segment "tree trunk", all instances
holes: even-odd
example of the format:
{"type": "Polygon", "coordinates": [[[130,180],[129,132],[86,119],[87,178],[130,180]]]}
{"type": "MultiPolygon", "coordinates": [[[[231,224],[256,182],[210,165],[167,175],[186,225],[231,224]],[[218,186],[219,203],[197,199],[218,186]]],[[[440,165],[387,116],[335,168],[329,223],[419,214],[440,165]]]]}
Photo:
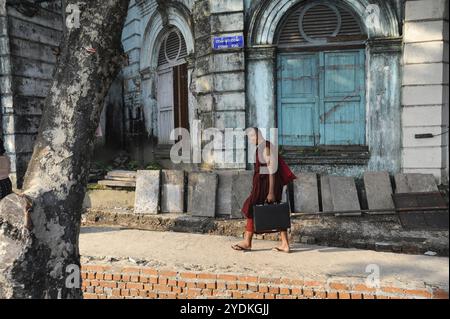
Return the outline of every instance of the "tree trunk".
{"type": "Polygon", "coordinates": [[[33,155],[27,171],[22,194],[9,196],[0,203],[0,298],[81,298],[79,267],[80,263],[78,243],[81,219],[82,206],[87,184],[95,130],[98,126],[103,102],[110,86],[117,74],[124,59],[121,46],[121,35],[130,0],[93,0],[85,1],[67,0],[66,5],[78,5],[80,10],[79,27],[68,28],[64,36],[63,45],[55,72],[53,83],[44,107],[42,120],[33,155]]]}

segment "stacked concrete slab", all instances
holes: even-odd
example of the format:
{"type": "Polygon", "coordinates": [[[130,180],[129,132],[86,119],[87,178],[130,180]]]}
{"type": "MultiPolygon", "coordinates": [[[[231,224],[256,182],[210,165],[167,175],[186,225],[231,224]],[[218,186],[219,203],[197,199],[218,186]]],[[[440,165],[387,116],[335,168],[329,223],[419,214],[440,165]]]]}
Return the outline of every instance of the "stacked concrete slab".
{"type": "Polygon", "coordinates": [[[160,211],[160,175],[161,175],[160,171],[138,171],[136,177],[136,188],[135,203],[134,212],[137,214],[158,214],[160,211]]]}
{"type": "Polygon", "coordinates": [[[314,213],[319,212],[319,198],[318,185],[317,174],[313,173],[301,173],[297,175],[297,179],[293,182],[294,194],[294,212],[299,213],[314,213]]]}
{"type": "Polygon", "coordinates": [[[161,213],[183,213],[185,209],[184,207],[185,183],[185,175],[184,171],[170,170],[163,170],[161,173],[161,213]]]}
{"type": "Polygon", "coordinates": [[[216,207],[216,195],[218,184],[218,175],[214,173],[194,172],[188,174],[188,195],[187,208],[188,212],[194,216],[203,217],[215,217],[216,207]]]}
{"type": "Polygon", "coordinates": [[[395,208],[394,203],[392,197],[393,192],[389,174],[388,172],[369,172],[364,174],[364,182],[367,200],[369,209],[377,210],[381,210],[386,209],[386,211],[379,212],[380,214],[393,213],[395,208]]]}
{"type": "Polygon", "coordinates": [[[434,192],[438,191],[438,189],[435,177],[431,174],[424,174],[410,173],[408,174],[397,174],[395,177],[396,189],[396,193],[406,193],[429,192],[434,192]]]}

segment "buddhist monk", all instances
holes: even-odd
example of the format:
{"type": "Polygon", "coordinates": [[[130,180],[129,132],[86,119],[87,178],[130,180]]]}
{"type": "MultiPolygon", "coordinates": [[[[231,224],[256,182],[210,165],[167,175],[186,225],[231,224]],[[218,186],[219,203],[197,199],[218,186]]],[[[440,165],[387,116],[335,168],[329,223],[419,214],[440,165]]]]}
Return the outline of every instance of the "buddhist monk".
{"type": "MultiPolygon", "coordinates": [[[[253,212],[253,207],[256,205],[270,204],[282,201],[282,197],[283,187],[288,184],[296,178],[282,158],[281,158],[273,144],[265,140],[261,132],[258,128],[250,128],[247,132],[249,142],[256,146],[255,162],[252,189],[251,193],[243,205],[242,212],[247,220],[247,224],[243,242],[232,245],[233,249],[239,251],[250,251],[252,248],[252,241],[254,233],[253,212]]],[[[281,229],[281,245],[273,248],[273,251],[287,253],[291,252],[288,237],[287,229],[281,229]]]]}

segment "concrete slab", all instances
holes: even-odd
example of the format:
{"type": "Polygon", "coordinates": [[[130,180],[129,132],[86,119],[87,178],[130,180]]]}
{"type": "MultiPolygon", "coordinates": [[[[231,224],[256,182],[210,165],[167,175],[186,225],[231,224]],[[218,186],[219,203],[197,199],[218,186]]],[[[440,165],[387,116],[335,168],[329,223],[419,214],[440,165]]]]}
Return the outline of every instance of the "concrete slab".
{"type": "Polygon", "coordinates": [[[222,215],[231,216],[231,208],[232,186],[232,182],[233,176],[237,173],[234,171],[218,171],[218,184],[217,193],[218,195],[216,199],[217,200],[216,207],[216,215],[222,215]]]}
{"type": "Polygon", "coordinates": [[[164,213],[184,213],[185,175],[184,171],[178,170],[163,170],[161,173],[161,211],[164,213]]]}
{"type": "Polygon", "coordinates": [[[366,193],[368,205],[369,209],[387,209],[384,213],[394,213],[395,206],[392,197],[393,192],[389,174],[388,172],[368,172],[364,174],[364,182],[366,193]]]}
{"type": "Polygon", "coordinates": [[[158,214],[160,211],[160,170],[154,170],[152,171],[148,170],[143,171],[137,171],[136,185],[135,202],[134,212],[137,214],[158,214]]]}
{"type": "Polygon", "coordinates": [[[396,193],[405,193],[428,192],[434,192],[438,191],[438,189],[435,177],[431,174],[425,174],[409,173],[407,174],[397,174],[395,177],[396,189],[396,193]]]}
{"type": "Polygon", "coordinates": [[[193,216],[206,217],[215,217],[216,213],[216,194],[218,183],[218,177],[216,173],[194,172],[188,174],[188,205],[187,209],[193,216]]]}
{"type": "Polygon", "coordinates": [[[245,201],[251,193],[253,180],[253,171],[240,171],[232,176],[231,209],[231,218],[242,218],[243,216],[241,210],[245,201]]]}
{"type": "MultiPolygon", "coordinates": [[[[361,210],[355,182],[353,177],[334,176],[330,176],[329,179],[330,185],[331,195],[333,206],[333,211],[337,212],[340,211],[346,211],[361,210]]],[[[341,215],[359,215],[359,213],[346,213],[341,215]]]]}
{"type": "Polygon", "coordinates": [[[322,207],[322,211],[325,212],[329,212],[333,211],[333,204],[331,194],[330,183],[329,176],[325,175],[321,175],[321,189],[322,207]]]}
{"type": "Polygon", "coordinates": [[[297,175],[297,179],[293,181],[294,193],[294,212],[299,213],[314,213],[319,212],[319,201],[318,186],[317,175],[314,173],[301,173],[297,175]]]}

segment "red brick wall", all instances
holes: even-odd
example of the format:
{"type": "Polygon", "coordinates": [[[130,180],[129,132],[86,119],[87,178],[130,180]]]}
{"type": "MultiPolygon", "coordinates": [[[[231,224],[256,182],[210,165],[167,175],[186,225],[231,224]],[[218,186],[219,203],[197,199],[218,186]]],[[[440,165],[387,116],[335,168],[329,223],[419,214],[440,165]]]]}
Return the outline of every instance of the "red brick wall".
{"type": "Polygon", "coordinates": [[[114,268],[110,266],[92,265],[84,265],[82,271],[84,298],[89,299],[145,298],[160,299],[230,298],[237,299],[309,299],[313,298],[328,299],[410,299],[423,298],[448,299],[448,291],[437,288],[404,289],[404,288],[387,286],[376,289],[368,287],[362,283],[347,283],[335,281],[307,281],[298,279],[278,278],[270,278],[230,274],[182,272],[135,267],[114,268]]]}

